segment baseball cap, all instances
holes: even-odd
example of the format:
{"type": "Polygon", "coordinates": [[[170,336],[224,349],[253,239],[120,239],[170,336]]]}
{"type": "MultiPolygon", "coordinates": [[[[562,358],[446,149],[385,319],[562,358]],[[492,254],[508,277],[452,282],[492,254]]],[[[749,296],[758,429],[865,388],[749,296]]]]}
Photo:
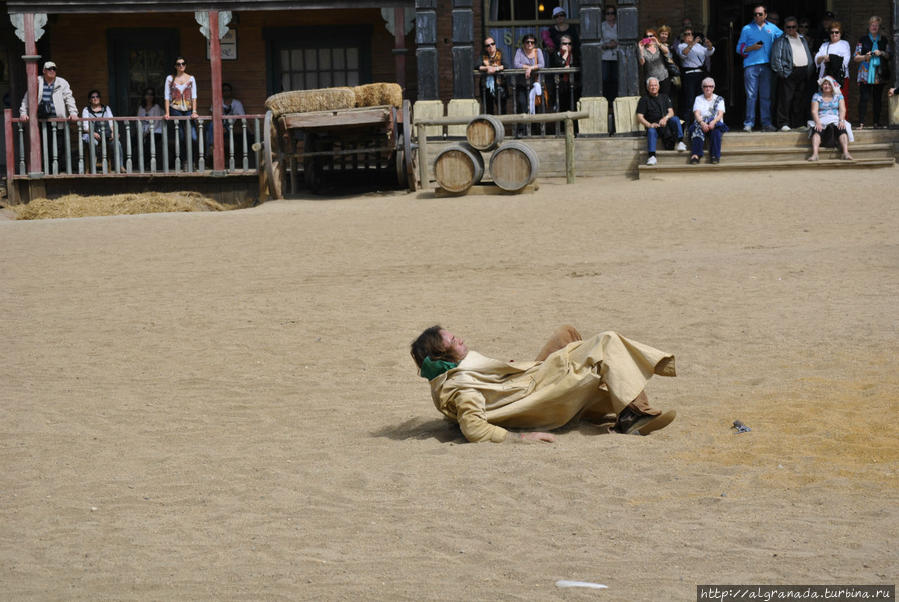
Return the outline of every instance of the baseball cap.
{"type": "Polygon", "coordinates": [[[565,15],[566,15],[565,9],[561,7],[555,7],[552,12],[552,17],[554,18],[560,14],[565,15]]]}
{"type": "Polygon", "coordinates": [[[46,61],[43,66],[43,69],[56,68],[56,66],[55,62],[51,61],[46,61]]]}

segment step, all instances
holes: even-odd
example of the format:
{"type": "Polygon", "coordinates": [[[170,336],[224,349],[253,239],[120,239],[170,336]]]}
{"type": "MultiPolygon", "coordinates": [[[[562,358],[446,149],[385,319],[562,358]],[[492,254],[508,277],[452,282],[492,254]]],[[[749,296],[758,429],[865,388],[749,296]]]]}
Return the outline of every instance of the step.
{"type": "MultiPolygon", "coordinates": [[[[809,145],[801,147],[743,148],[733,148],[726,143],[729,139],[725,139],[725,144],[722,150],[722,154],[728,161],[737,163],[750,162],[776,162],[805,160],[811,151],[809,145]]],[[[887,143],[880,144],[850,144],[850,152],[856,159],[889,159],[894,157],[892,145],[887,143]]],[[[682,152],[672,151],[657,151],[658,165],[666,165],[684,163],[688,161],[690,155],[689,151],[682,152]]],[[[841,150],[827,148],[820,151],[821,158],[831,158],[840,159],[841,150]]],[[[644,164],[648,156],[645,151],[639,155],[638,160],[644,164]]]]}
{"type": "MultiPolygon", "coordinates": [[[[747,133],[739,129],[732,129],[724,135],[725,144],[733,148],[747,147],[752,148],[783,147],[809,147],[808,130],[792,130],[788,132],[757,132],[747,133]]],[[[854,144],[888,143],[899,146],[899,129],[877,129],[867,128],[862,130],[854,129],[853,133],[855,140],[854,144]]]]}
{"type": "Polygon", "coordinates": [[[758,162],[728,162],[725,155],[720,164],[710,164],[706,155],[700,164],[682,163],[667,165],[648,166],[644,164],[638,166],[638,175],[645,175],[684,172],[698,170],[773,170],[807,168],[815,169],[820,168],[864,168],[891,167],[895,165],[894,158],[855,159],[851,161],[846,161],[839,159],[824,159],[814,162],[804,160],[798,161],[758,162]]]}

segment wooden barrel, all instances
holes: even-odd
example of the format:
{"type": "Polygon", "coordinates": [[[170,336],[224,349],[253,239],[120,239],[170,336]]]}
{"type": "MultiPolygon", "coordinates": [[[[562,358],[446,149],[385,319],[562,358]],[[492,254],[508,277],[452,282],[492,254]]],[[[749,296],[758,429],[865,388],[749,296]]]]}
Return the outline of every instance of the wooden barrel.
{"type": "Polygon", "coordinates": [[[484,171],[484,162],[480,152],[464,142],[445,147],[436,157],[434,167],[435,178],[438,184],[446,191],[457,194],[465,193],[473,185],[481,181],[484,171]]]}
{"type": "Polygon", "coordinates": [[[471,120],[466,129],[466,137],[470,145],[476,149],[484,152],[491,151],[503,142],[504,134],[504,127],[501,121],[492,115],[479,115],[471,120]]]}
{"type": "Polygon", "coordinates": [[[540,165],[536,154],[530,147],[519,141],[513,141],[505,144],[497,149],[492,155],[490,161],[490,172],[494,182],[501,189],[512,192],[519,192],[535,180],[540,165]]]}

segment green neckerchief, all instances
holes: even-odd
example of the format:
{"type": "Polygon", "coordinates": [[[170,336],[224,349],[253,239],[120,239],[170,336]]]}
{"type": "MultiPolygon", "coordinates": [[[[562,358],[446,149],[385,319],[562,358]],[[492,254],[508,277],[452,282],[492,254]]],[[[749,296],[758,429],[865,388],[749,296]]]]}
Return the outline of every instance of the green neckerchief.
{"type": "Polygon", "coordinates": [[[428,355],[422,362],[420,371],[420,375],[430,381],[445,372],[458,366],[458,364],[453,362],[442,360],[432,360],[428,355]]]}

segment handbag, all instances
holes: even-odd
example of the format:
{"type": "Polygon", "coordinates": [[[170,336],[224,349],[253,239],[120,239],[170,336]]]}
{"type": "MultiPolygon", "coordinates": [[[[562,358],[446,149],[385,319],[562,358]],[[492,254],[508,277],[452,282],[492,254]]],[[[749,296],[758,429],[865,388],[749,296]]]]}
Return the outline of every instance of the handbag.
{"type": "Polygon", "coordinates": [[[670,77],[676,77],[680,76],[680,71],[677,65],[673,61],[669,60],[666,63],[666,68],[670,77]]]}
{"type": "Polygon", "coordinates": [[[672,85],[678,88],[682,87],[681,86],[681,79],[680,70],[678,66],[670,59],[668,59],[665,64],[672,85]]]}
{"type": "Polygon", "coordinates": [[[48,101],[43,101],[43,100],[39,102],[37,109],[37,115],[39,119],[44,119],[51,118],[55,116],[55,108],[53,107],[52,100],[48,101]]]}
{"type": "Polygon", "coordinates": [[[838,83],[842,83],[844,79],[843,64],[843,58],[841,55],[833,54],[829,54],[829,59],[826,65],[824,74],[832,76],[838,83]]]}

